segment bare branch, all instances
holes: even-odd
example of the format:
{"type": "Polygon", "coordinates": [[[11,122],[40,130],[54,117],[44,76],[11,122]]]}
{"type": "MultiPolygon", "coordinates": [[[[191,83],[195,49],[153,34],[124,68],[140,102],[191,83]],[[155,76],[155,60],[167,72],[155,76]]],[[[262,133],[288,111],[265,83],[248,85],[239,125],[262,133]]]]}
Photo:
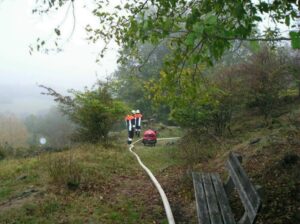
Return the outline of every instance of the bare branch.
{"type": "Polygon", "coordinates": [[[64,96],[57,92],[53,89],[49,87],[42,85],[37,85],[41,88],[45,89],[48,92],[41,92],[42,95],[46,95],[54,97],[54,101],[67,105],[74,105],[74,103],[73,99],[69,96],[64,96]]]}

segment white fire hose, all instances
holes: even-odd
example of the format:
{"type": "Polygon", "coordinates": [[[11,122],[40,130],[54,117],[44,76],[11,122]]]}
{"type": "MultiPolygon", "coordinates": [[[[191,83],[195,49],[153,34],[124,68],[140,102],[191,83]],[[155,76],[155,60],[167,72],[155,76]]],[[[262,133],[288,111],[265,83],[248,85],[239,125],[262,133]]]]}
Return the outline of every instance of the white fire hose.
{"type": "MultiPolygon", "coordinates": [[[[142,140],[143,139],[139,139],[131,144],[129,148],[129,151],[135,155],[138,161],[141,166],[146,172],[147,173],[157,189],[162,199],[163,204],[164,206],[168,221],[169,224],[175,224],[175,222],[171,209],[169,202],[164,191],[159,183],[155,177],[152,173],[142,162],[140,158],[132,149],[134,148],[134,144],[135,144],[142,140]]],[[[177,139],[180,137],[175,137],[173,138],[160,138],[156,140],[170,140],[177,139]]]]}

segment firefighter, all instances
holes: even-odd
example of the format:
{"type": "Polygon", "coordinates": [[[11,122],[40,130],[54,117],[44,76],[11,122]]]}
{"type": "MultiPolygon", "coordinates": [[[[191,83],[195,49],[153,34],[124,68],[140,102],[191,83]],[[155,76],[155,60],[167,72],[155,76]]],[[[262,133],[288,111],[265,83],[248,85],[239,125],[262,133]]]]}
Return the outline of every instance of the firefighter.
{"type": "Polygon", "coordinates": [[[136,112],[137,111],[133,110],[131,111],[131,115],[135,118],[131,120],[132,125],[133,129],[133,134],[135,132],[136,124],[135,116],[136,112]]]}
{"type": "Polygon", "coordinates": [[[136,110],[135,117],[135,132],[136,136],[140,137],[141,127],[142,114],[141,114],[139,110],[136,110]]]}
{"type": "Polygon", "coordinates": [[[132,142],[134,134],[134,130],[135,118],[133,115],[134,114],[128,114],[125,119],[126,123],[127,130],[128,132],[128,139],[127,143],[130,145],[132,142]]]}

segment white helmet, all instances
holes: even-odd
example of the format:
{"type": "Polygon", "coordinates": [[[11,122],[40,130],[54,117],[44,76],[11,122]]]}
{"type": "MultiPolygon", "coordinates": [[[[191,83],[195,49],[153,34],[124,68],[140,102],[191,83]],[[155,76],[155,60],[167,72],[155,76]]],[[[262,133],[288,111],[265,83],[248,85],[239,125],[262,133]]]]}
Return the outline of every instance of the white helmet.
{"type": "Polygon", "coordinates": [[[139,111],[137,108],[136,113],[140,113],[140,109],[139,111]]]}
{"type": "Polygon", "coordinates": [[[137,112],[134,110],[132,110],[131,113],[134,114],[137,112]]]}

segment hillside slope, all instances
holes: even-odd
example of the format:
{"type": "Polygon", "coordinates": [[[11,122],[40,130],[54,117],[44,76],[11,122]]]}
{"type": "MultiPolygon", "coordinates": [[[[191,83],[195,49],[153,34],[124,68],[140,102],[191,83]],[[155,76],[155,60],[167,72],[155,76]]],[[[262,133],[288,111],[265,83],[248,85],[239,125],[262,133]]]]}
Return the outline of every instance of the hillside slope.
{"type": "MultiPolygon", "coordinates": [[[[162,203],[156,190],[148,177],[138,165],[135,158],[127,151],[126,136],[120,137],[117,142],[106,148],[99,145],[91,145],[79,146],[67,151],[51,153],[43,153],[38,156],[23,158],[13,158],[0,161],[0,223],[167,223],[162,203]]],[[[192,141],[190,134],[184,137],[177,143],[173,141],[164,141],[159,143],[157,147],[145,147],[141,144],[136,145],[135,150],[144,162],[154,173],[164,189],[168,197],[177,223],[196,223],[196,214],[194,192],[190,172],[192,170],[203,172],[219,172],[225,181],[226,175],[225,164],[229,151],[237,152],[243,156],[243,166],[253,182],[262,186],[264,190],[263,205],[258,217],[257,223],[271,224],[292,224],[300,222],[299,212],[300,206],[300,125],[300,108],[298,103],[293,106],[293,112],[282,111],[272,119],[272,123],[266,126],[261,117],[254,114],[246,114],[235,119],[232,128],[232,134],[222,138],[217,138],[198,136],[198,142],[192,141]]],[[[163,137],[173,137],[181,134],[178,128],[156,125],[163,137]]],[[[236,218],[241,216],[240,202],[233,196],[231,201],[236,218]]]]}
{"type": "MultiPolygon", "coordinates": [[[[164,183],[164,187],[171,198],[174,208],[177,213],[177,220],[182,221],[179,223],[195,223],[195,216],[196,216],[192,182],[190,174],[191,170],[202,172],[219,172],[225,182],[227,175],[225,167],[225,163],[228,157],[229,152],[233,151],[243,156],[243,166],[250,177],[254,185],[259,185],[263,187],[263,205],[258,217],[257,223],[272,224],[291,224],[300,223],[300,122],[300,107],[297,101],[292,107],[292,112],[279,109],[277,115],[273,117],[271,122],[267,126],[262,117],[255,114],[244,114],[234,120],[232,127],[232,134],[222,138],[218,138],[198,136],[198,141],[192,140],[191,136],[185,136],[180,143],[180,147],[177,152],[170,155],[172,157],[185,159],[183,165],[177,165],[164,170],[159,173],[160,180],[164,183]]],[[[238,221],[243,213],[240,200],[233,194],[230,198],[235,216],[238,221]]]]}

